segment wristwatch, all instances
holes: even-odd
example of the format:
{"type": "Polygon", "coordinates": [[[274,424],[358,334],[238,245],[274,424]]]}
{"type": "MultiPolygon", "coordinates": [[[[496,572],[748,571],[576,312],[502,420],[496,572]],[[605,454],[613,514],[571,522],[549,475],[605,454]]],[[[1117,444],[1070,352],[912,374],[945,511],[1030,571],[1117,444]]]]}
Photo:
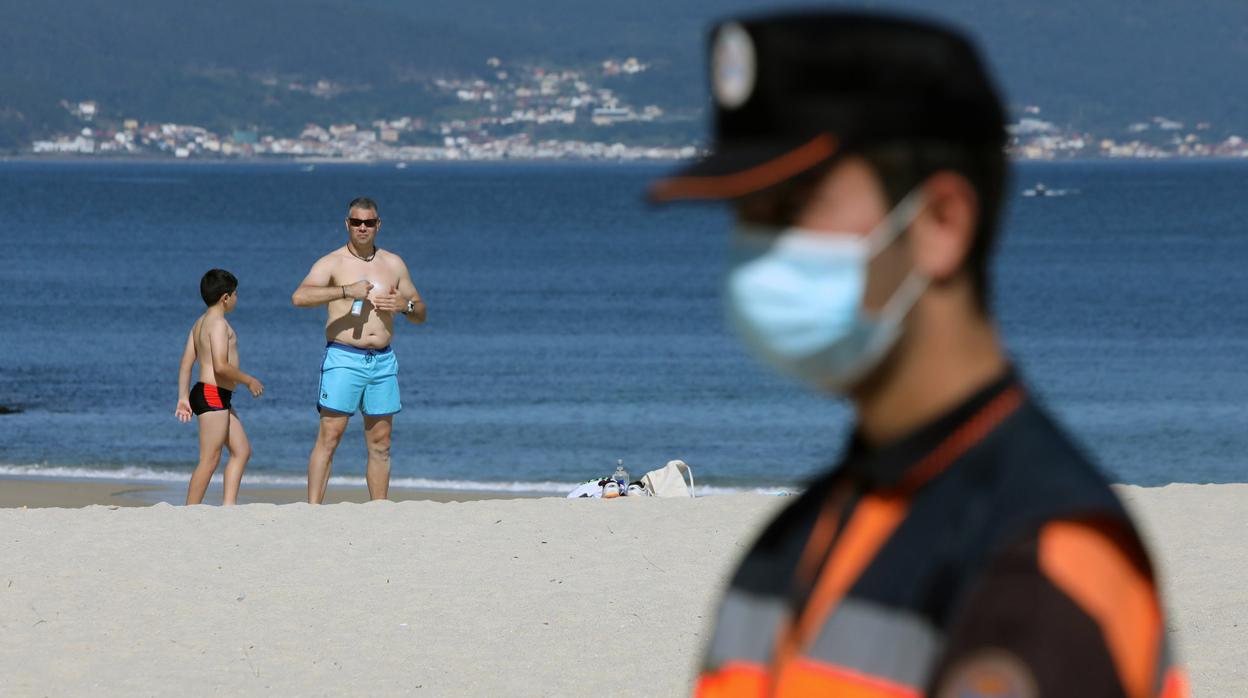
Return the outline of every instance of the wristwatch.
{"type": "Polygon", "coordinates": [[[406,309],[400,311],[402,314],[409,315],[414,312],[414,308],[415,304],[413,299],[409,299],[407,303],[406,309]]]}

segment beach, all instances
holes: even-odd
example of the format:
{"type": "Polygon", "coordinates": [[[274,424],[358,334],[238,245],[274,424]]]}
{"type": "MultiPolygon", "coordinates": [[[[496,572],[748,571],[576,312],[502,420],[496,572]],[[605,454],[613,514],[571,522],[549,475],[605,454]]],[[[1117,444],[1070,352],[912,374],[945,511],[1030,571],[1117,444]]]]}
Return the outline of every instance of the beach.
{"type": "MultiPolygon", "coordinates": [[[[643,498],[606,501],[541,498],[441,502],[428,499],[312,507],[305,504],[250,504],[232,508],[99,505],[71,508],[0,508],[0,693],[7,695],[256,695],[677,695],[689,692],[712,610],[728,573],[763,521],[787,500],[783,497],[732,495],[687,500],[643,498]]],[[[1248,617],[1248,595],[1241,582],[1248,569],[1243,537],[1248,531],[1248,485],[1171,485],[1159,488],[1117,487],[1152,543],[1170,608],[1169,633],[1192,677],[1194,695],[1212,697],[1248,694],[1248,676],[1242,660],[1248,617]]]]}

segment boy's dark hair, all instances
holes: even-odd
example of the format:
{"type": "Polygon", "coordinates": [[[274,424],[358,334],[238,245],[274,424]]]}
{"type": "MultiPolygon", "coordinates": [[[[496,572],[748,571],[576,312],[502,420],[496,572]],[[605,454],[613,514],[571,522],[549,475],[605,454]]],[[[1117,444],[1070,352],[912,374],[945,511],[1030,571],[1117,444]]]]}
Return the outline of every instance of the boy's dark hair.
{"type": "Polygon", "coordinates": [[[228,271],[214,268],[204,274],[200,283],[201,296],[205,303],[210,307],[218,303],[223,295],[234,292],[237,288],[238,282],[235,276],[228,271]]]}
{"type": "Polygon", "coordinates": [[[348,206],[348,212],[354,208],[359,208],[371,210],[378,213],[378,208],[376,202],[370,198],[366,197],[358,197],[353,199],[348,206]]]}

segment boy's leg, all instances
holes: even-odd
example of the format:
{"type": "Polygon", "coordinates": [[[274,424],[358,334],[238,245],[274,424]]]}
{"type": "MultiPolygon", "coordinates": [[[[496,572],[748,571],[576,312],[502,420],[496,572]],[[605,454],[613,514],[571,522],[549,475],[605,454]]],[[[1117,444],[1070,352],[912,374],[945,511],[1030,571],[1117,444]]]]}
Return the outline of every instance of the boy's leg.
{"type": "Polygon", "coordinates": [[[199,461],[190,479],[187,492],[186,505],[202,503],[212,475],[218,466],[222,450],[227,441],[230,423],[229,411],[222,410],[202,413],[198,416],[199,434],[199,461]]]}
{"type": "Polygon", "coordinates": [[[229,426],[227,443],[230,454],[225,466],[223,478],[224,492],[223,504],[232,505],[236,503],[243,472],[251,454],[251,447],[242,423],[236,412],[231,408],[229,412],[229,426]]]}
{"type": "Polygon", "coordinates": [[[370,500],[387,499],[390,474],[390,452],[393,416],[376,417],[364,415],[365,435],[368,453],[366,476],[370,500]]]}
{"type": "Polygon", "coordinates": [[[323,501],[330,473],[333,456],[347,426],[350,414],[338,414],[327,410],[322,412],[317,440],[310,457],[308,467],[308,502],[314,504],[319,504],[323,501]]]}

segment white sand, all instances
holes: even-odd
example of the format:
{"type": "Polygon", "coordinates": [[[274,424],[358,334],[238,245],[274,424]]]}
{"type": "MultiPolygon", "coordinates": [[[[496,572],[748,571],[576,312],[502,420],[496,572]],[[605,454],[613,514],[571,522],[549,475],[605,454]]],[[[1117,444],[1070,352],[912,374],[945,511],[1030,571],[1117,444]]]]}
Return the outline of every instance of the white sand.
{"type": "Polygon", "coordinates": [[[1160,488],[1117,487],[1151,546],[1162,580],[1169,612],[1168,627],[1181,660],[1189,672],[1194,695],[1201,698],[1248,697],[1248,484],[1197,485],[1175,484],[1160,488]]]}
{"type": "MultiPolygon", "coordinates": [[[[735,496],[695,500],[498,500],[460,503],[406,502],[323,506],[253,504],[232,509],[175,507],[0,510],[0,695],[490,695],[675,695],[687,693],[718,589],[758,527],[786,498],[735,496]]],[[[1199,697],[1248,695],[1241,622],[1248,622],[1245,585],[1248,485],[1122,490],[1155,536],[1176,616],[1172,621],[1199,697]]]]}

